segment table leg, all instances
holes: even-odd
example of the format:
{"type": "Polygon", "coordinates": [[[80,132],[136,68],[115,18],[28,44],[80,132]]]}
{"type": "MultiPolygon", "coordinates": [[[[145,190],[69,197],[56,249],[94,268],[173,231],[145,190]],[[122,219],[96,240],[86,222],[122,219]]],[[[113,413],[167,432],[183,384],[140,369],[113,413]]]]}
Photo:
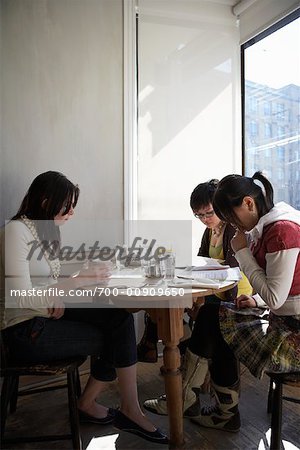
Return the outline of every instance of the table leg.
{"type": "Polygon", "coordinates": [[[158,334],[164,345],[163,359],[164,363],[164,371],[165,387],[167,398],[170,436],[170,448],[182,448],[184,442],[183,431],[182,398],[182,379],[180,369],[180,353],[178,347],[179,340],[183,335],[183,317],[184,309],[157,309],[155,313],[158,327],[158,334]]]}

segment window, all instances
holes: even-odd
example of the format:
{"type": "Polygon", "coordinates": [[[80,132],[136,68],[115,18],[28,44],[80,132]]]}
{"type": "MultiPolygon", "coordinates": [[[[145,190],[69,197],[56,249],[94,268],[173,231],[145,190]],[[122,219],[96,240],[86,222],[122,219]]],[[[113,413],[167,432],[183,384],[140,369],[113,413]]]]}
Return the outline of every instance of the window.
{"type": "Polygon", "coordinates": [[[284,172],[282,168],[280,167],[278,170],[277,176],[279,181],[282,182],[284,179],[284,172]]]}
{"type": "Polygon", "coordinates": [[[280,137],[284,137],[285,133],[285,128],[282,126],[278,126],[278,136],[280,137]]]}
{"type": "Polygon", "coordinates": [[[271,114],[271,102],[267,101],[265,101],[264,104],[264,115],[266,116],[270,116],[271,114]]]}
{"type": "Polygon", "coordinates": [[[277,160],[282,162],[283,160],[284,162],[285,156],[285,148],[282,146],[277,148],[277,160]]]}
{"type": "Polygon", "coordinates": [[[264,129],[265,133],[265,138],[268,138],[272,136],[272,127],[270,123],[265,123],[264,129]]]}
{"type": "Polygon", "coordinates": [[[300,210],[300,181],[298,175],[300,171],[299,144],[300,70],[300,8],[288,16],[246,43],[242,47],[243,79],[243,158],[245,175],[250,176],[257,170],[263,171],[269,178],[274,188],[275,202],[283,200],[300,210]],[[289,188],[290,180],[293,180],[293,189],[289,188]],[[266,158],[271,152],[272,158],[266,158]],[[261,108],[256,107],[261,104],[261,108]]]}
{"type": "Polygon", "coordinates": [[[258,107],[258,102],[256,98],[251,96],[249,99],[249,113],[257,113],[258,107]]]}
{"type": "Polygon", "coordinates": [[[271,153],[272,153],[270,148],[266,148],[264,154],[267,159],[269,159],[271,157],[271,153]]]}
{"type": "Polygon", "coordinates": [[[249,132],[250,136],[257,136],[258,132],[258,125],[255,121],[251,121],[250,123],[249,132]]]}
{"type": "Polygon", "coordinates": [[[279,120],[283,120],[285,119],[285,115],[284,104],[282,103],[277,103],[277,119],[279,120]]]}
{"type": "MultiPolygon", "coordinates": [[[[211,178],[221,178],[226,174],[236,172],[240,165],[235,130],[238,126],[235,105],[236,93],[235,86],[239,80],[235,77],[236,51],[238,43],[238,30],[228,29],[228,24],[221,24],[209,7],[203,6],[201,1],[138,1],[137,36],[137,159],[136,172],[137,212],[136,216],[138,220],[176,220],[191,219],[189,200],[192,191],[196,185],[211,178]],[[213,14],[208,20],[207,14],[213,14]]],[[[199,222],[192,220],[194,230],[192,238],[195,242],[194,251],[197,252],[199,247],[199,222]]],[[[249,106],[253,115],[257,114],[259,104],[254,98],[249,106]]],[[[251,126],[251,137],[255,140],[259,130],[256,121],[251,126]]]]}

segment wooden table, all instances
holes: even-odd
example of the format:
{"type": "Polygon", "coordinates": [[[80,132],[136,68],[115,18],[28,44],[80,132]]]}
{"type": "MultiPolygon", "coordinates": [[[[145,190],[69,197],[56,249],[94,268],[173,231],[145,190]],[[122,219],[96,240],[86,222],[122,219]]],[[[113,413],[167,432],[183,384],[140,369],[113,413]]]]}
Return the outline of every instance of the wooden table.
{"type": "MultiPolygon", "coordinates": [[[[138,296],[130,295],[130,299],[126,294],[126,290],[120,292],[117,299],[117,303],[120,307],[125,300],[125,307],[135,311],[142,310],[146,310],[157,324],[158,328],[158,335],[164,345],[163,355],[165,388],[167,399],[169,426],[170,448],[182,448],[184,443],[182,401],[182,380],[180,368],[180,353],[178,347],[179,342],[183,335],[183,317],[185,308],[191,308],[194,303],[202,300],[206,296],[226,291],[234,287],[236,283],[232,282],[224,287],[217,289],[189,289],[185,290],[185,295],[176,298],[176,301],[172,298],[161,296],[155,296],[149,288],[149,295],[138,296]]],[[[115,284],[115,280],[111,280],[111,284],[115,284]]]]}
{"type": "MultiPolygon", "coordinates": [[[[183,308],[157,308],[148,310],[153,320],[157,322],[158,328],[158,335],[164,345],[163,357],[164,371],[165,389],[167,400],[169,423],[170,448],[180,448],[184,445],[183,422],[182,387],[182,378],[180,368],[181,361],[178,346],[180,340],[183,336],[183,320],[184,308],[193,306],[188,305],[183,308]]],[[[193,288],[192,297],[193,302],[197,302],[200,299],[204,300],[204,296],[212,295],[229,289],[233,287],[235,283],[217,290],[213,289],[197,290],[193,288]]]]}

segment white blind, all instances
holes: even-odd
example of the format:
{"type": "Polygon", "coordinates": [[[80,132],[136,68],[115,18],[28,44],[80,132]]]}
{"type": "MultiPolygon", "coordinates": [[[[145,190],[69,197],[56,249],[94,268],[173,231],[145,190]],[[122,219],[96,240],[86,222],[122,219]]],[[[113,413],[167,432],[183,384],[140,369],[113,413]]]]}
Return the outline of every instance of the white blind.
{"type": "Polygon", "coordinates": [[[212,178],[221,178],[229,173],[239,173],[241,169],[240,130],[240,99],[239,32],[230,6],[211,2],[180,0],[139,0],[140,17],[138,30],[139,70],[138,172],[138,219],[143,220],[153,219],[162,220],[193,220],[193,254],[197,254],[204,226],[198,220],[194,219],[189,204],[190,195],[195,186],[212,178]]]}
{"type": "MultiPolygon", "coordinates": [[[[260,0],[253,3],[247,8],[239,15],[240,25],[240,44],[244,43],[283,18],[293,11],[299,8],[299,1],[291,0],[260,0]]],[[[244,3],[242,0],[240,4],[244,3]]]]}

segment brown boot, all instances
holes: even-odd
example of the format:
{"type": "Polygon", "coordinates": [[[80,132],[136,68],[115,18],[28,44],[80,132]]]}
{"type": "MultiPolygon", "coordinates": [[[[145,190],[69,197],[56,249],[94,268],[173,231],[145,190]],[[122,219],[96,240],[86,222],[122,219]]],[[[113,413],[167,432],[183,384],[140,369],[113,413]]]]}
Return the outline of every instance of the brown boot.
{"type": "Polygon", "coordinates": [[[185,417],[190,417],[195,416],[196,410],[200,408],[200,404],[199,397],[197,389],[199,389],[203,384],[207,376],[208,370],[208,359],[200,357],[191,352],[189,349],[187,349],[185,355],[182,373],[183,383],[183,409],[185,417]],[[195,403],[197,406],[195,409],[195,403]]]}
{"type": "MultiPolygon", "coordinates": [[[[183,384],[183,417],[192,417],[200,415],[200,404],[199,397],[195,392],[204,382],[208,369],[208,360],[197,356],[187,349],[184,361],[183,372],[182,370],[183,384]]],[[[145,409],[151,412],[161,415],[168,415],[167,406],[167,399],[165,395],[154,399],[144,401],[144,405],[145,409]]]]}

